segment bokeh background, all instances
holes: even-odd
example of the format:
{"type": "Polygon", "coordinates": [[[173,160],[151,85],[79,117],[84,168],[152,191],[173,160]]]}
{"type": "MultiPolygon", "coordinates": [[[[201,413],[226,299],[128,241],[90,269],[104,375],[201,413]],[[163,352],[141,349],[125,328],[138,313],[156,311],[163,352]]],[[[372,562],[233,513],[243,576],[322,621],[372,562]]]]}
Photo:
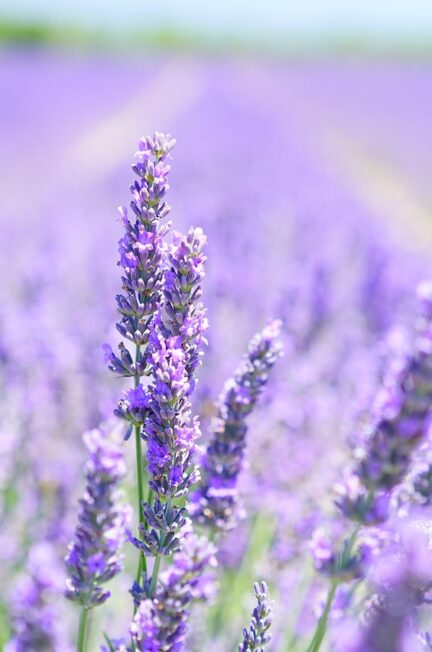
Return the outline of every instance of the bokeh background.
{"type": "MultiPolygon", "coordinates": [[[[206,296],[210,319],[209,346],[195,403],[206,431],[214,400],[240,358],[251,335],[273,317],[283,318],[286,355],[275,375],[272,388],[252,422],[248,462],[241,483],[250,516],[226,542],[221,555],[222,595],[232,595],[235,609],[218,602],[195,629],[194,649],[230,649],[250,609],[249,586],[258,575],[267,577],[281,606],[299,596],[289,616],[276,608],[274,650],[295,650],[315,619],[321,586],[310,581],[307,543],[318,516],[332,509],[331,487],[349,453],[350,435],[381,375],[381,343],[393,325],[411,320],[415,282],[431,273],[432,215],[432,4],[426,0],[382,2],[220,0],[216,3],[133,0],[107,1],[3,0],[0,6],[0,455],[0,574],[0,645],[11,639],[15,623],[58,607],[60,628],[52,650],[67,649],[75,610],[61,601],[64,552],[75,523],[84,453],[80,434],[109,416],[121,389],[103,365],[101,343],[116,340],[114,298],[120,284],[116,247],[121,231],[115,207],[128,201],[131,163],[139,136],[158,130],[171,132],[176,138],[170,194],[175,229],[201,225],[209,236],[206,296]],[[37,605],[24,600],[30,582],[39,589],[37,605]]],[[[94,636],[109,622],[118,635],[127,621],[120,605],[128,578],[121,580],[94,636]]]]}

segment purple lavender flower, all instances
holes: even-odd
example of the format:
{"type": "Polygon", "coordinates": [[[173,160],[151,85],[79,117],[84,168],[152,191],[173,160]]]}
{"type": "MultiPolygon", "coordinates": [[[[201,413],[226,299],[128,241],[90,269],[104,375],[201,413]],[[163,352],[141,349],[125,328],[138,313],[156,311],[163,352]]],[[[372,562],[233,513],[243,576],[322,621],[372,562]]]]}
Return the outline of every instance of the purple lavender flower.
{"type": "Polygon", "coordinates": [[[130,541],[146,555],[169,555],[178,549],[183,530],[186,525],[185,515],[187,511],[182,507],[178,507],[172,502],[186,496],[190,488],[199,478],[198,468],[193,462],[196,441],[200,434],[199,420],[191,417],[191,405],[188,397],[190,387],[186,365],[186,355],[180,336],[165,338],[162,335],[160,314],[152,326],[152,348],[153,382],[148,389],[148,412],[144,427],[144,437],[147,442],[147,453],[148,471],[150,475],[149,485],[156,498],[154,504],[143,503],[142,508],[145,521],[140,527],[141,540],[132,537],[130,541]]]}
{"type": "Polygon", "coordinates": [[[361,548],[358,552],[353,553],[351,539],[346,539],[343,544],[342,551],[338,552],[334,543],[322,528],[317,528],[314,532],[310,544],[311,551],[315,569],[319,572],[342,581],[347,581],[361,577],[363,573],[364,552],[361,548]]]}
{"type": "Polygon", "coordinates": [[[6,646],[5,652],[28,652],[32,650],[43,652],[71,652],[71,648],[68,644],[64,624],[62,624],[63,615],[58,600],[58,596],[61,591],[64,579],[54,547],[47,542],[36,544],[31,550],[26,568],[26,575],[22,578],[16,589],[14,597],[14,626],[15,634],[13,638],[6,646]]]}
{"type": "Polygon", "coordinates": [[[125,466],[122,452],[118,442],[108,434],[107,430],[101,428],[90,431],[84,435],[84,442],[89,456],[86,467],[86,490],[81,503],[78,525],[75,532],[75,537],[69,548],[66,560],[68,575],[66,596],[87,609],[103,603],[111,594],[101,587],[121,571],[122,565],[120,549],[125,537],[125,529],[129,514],[129,509],[120,503],[118,486],[125,473],[125,466]]]}
{"type": "Polygon", "coordinates": [[[191,406],[188,398],[190,387],[186,365],[187,361],[180,336],[164,339],[157,321],[153,330],[152,342],[153,350],[151,361],[153,365],[153,382],[148,391],[150,396],[148,416],[145,423],[144,436],[147,442],[147,450],[148,470],[151,476],[149,484],[153,491],[163,500],[183,497],[198,478],[198,469],[192,462],[192,457],[195,450],[195,442],[200,434],[199,422],[197,418],[191,419],[191,406]]]}
{"type": "Polygon", "coordinates": [[[252,619],[248,630],[246,629],[243,630],[243,640],[238,647],[238,652],[263,652],[265,645],[269,642],[271,637],[269,632],[272,622],[272,610],[267,586],[265,582],[257,582],[254,586],[254,590],[257,602],[257,604],[252,613],[252,619]]]}
{"type": "Polygon", "coordinates": [[[146,598],[142,600],[130,629],[133,645],[132,649],[142,652],[170,652],[179,651],[183,649],[187,631],[187,625],[192,603],[197,600],[206,600],[213,596],[215,588],[215,578],[212,572],[207,572],[208,568],[216,567],[215,548],[205,537],[198,537],[190,531],[185,538],[181,551],[174,555],[172,565],[161,575],[157,590],[153,599],[146,598]]]}
{"type": "Polygon", "coordinates": [[[194,373],[200,361],[202,354],[200,350],[201,345],[206,343],[203,334],[208,325],[205,315],[205,310],[201,301],[202,291],[202,281],[204,277],[204,265],[206,258],[203,253],[203,249],[206,243],[206,238],[201,228],[190,228],[186,237],[179,233],[174,233],[174,240],[168,251],[168,261],[169,267],[165,273],[163,293],[164,297],[164,308],[166,315],[164,332],[168,336],[179,336],[186,356],[186,370],[190,386],[189,393],[193,391],[195,382],[194,373]]]}
{"type": "Polygon", "coordinates": [[[380,402],[380,414],[363,446],[359,448],[356,455],[358,462],[351,476],[342,484],[337,487],[339,495],[337,504],[345,515],[366,524],[370,524],[387,520],[390,497],[390,491],[399,484],[408,470],[413,451],[418,443],[425,437],[428,431],[432,406],[432,283],[422,283],[418,289],[419,316],[416,326],[416,334],[411,355],[394,362],[380,402]]]}
{"type": "Polygon", "coordinates": [[[243,465],[247,428],[246,419],[253,410],[267,383],[271,369],[281,353],[281,346],[279,342],[280,322],[275,320],[251,340],[248,352],[233,379],[228,381],[219,400],[217,415],[213,422],[211,438],[206,451],[201,461],[203,477],[199,488],[192,496],[191,515],[199,523],[223,529],[230,529],[235,525],[238,514],[238,502],[237,485],[238,477],[243,465]]]}
{"type": "MultiPolygon", "coordinates": [[[[147,348],[150,335],[150,325],[153,317],[156,313],[161,296],[163,280],[163,238],[170,226],[161,226],[160,221],[169,214],[170,208],[163,199],[169,187],[167,179],[170,169],[167,162],[175,142],[169,135],[164,135],[156,132],[154,136],[141,139],[136,157],[138,161],[132,167],[138,178],[130,187],[132,198],[130,206],[134,215],[133,222],[129,218],[128,211],[123,206],[120,210],[125,232],[119,243],[120,265],[123,269],[123,293],[116,296],[117,308],[122,318],[116,325],[122,337],[135,344],[136,351],[133,358],[123,342],[119,346],[119,354],[116,356],[109,345],[104,345],[105,359],[109,367],[115,373],[122,376],[135,377],[137,385],[140,377],[148,372],[147,348]]],[[[128,413],[126,399],[119,408],[119,414],[135,424],[137,415],[133,408],[128,413]]]]}
{"type": "Polygon", "coordinates": [[[343,627],[339,634],[338,649],[350,652],[421,652],[421,641],[416,632],[416,615],[419,607],[428,602],[429,593],[432,587],[432,577],[430,561],[430,551],[431,533],[430,523],[411,521],[403,521],[396,525],[393,539],[375,560],[369,574],[374,591],[372,596],[366,603],[363,626],[356,631],[352,626],[349,635],[343,627]]]}

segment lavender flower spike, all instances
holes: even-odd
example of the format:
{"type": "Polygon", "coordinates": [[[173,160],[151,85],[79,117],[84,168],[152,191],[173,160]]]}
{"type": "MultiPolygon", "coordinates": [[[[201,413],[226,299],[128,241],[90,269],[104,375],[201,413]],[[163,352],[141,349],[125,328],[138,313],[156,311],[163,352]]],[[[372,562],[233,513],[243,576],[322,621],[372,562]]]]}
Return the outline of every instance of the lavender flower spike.
{"type": "Polygon", "coordinates": [[[243,640],[238,647],[238,652],[263,652],[265,645],[269,642],[271,637],[269,632],[272,622],[272,611],[267,586],[265,582],[257,583],[254,586],[254,590],[257,601],[257,604],[252,613],[252,618],[249,630],[243,629],[243,640]]]}
{"type": "Polygon", "coordinates": [[[149,390],[148,415],[144,428],[144,437],[147,442],[147,453],[148,471],[150,475],[149,486],[156,496],[153,504],[143,503],[143,515],[148,526],[140,525],[141,540],[131,537],[132,543],[146,555],[162,556],[169,555],[178,550],[183,530],[186,525],[185,508],[177,506],[172,502],[187,495],[191,487],[199,478],[198,468],[193,462],[196,441],[200,434],[199,420],[191,417],[191,405],[188,397],[190,387],[186,365],[186,357],[180,336],[166,339],[162,336],[161,318],[160,314],[153,326],[152,342],[153,350],[152,358],[154,378],[149,390]]]}
{"type": "MultiPolygon", "coordinates": [[[[135,344],[136,350],[134,358],[123,342],[119,346],[119,355],[114,354],[109,345],[104,345],[105,359],[110,369],[119,376],[134,377],[137,385],[140,377],[149,373],[147,354],[147,347],[150,335],[150,324],[160,301],[163,282],[163,257],[164,251],[163,238],[170,225],[161,226],[160,221],[168,215],[171,207],[163,200],[169,187],[167,178],[171,167],[167,163],[175,142],[170,135],[155,133],[153,137],[148,137],[141,139],[136,157],[138,161],[131,167],[138,177],[131,186],[132,200],[130,205],[133,215],[131,220],[126,208],[120,207],[125,233],[119,242],[120,266],[123,270],[122,280],[123,292],[116,297],[117,308],[121,318],[116,327],[124,339],[135,344]]],[[[140,425],[142,420],[136,418],[137,407],[142,408],[138,389],[138,396],[128,396],[133,408],[129,411],[127,402],[121,402],[118,413],[132,423],[140,425]]]]}
{"type": "Polygon", "coordinates": [[[174,239],[168,253],[169,268],[165,274],[164,291],[164,306],[166,314],[166,336],[179,336],[186,355],[186,369],[191,393],[194,388],[194,373],[200,361],[202,354],[200,350],[201,344],[206,344],[203,334],[208,325],[205,315],[205,310],[201,301],[202,291],[201,285],[205,274],[204,265],[206,258],[202,252],[207,240],[201,228],[191,228],[186,237],[179,233],[174,233],[174,239]]]}
{"type": "Polygon", "coordinates": [[[174,555],[172,565],[161,575],[157,590],[153,600],[146,598],[142,601],[130,629],[132,638],[133,650],[140,652],[178,652],[183,649],[187,631],[187,626],[192,602],[199,600],[206,600],[214,594],[215,586],[215,578],[213,573],[206,570],[216,566],[215,547],[204,537],[198,537],[191,531],[185,537],[182,550],[174,555]]]}
{"type": "Polygon", "coordinates": [[[129,508],[120,504],[118,486],[126,471],[122,452],[118,442],[103,429],[96,429],[84,434],[84,442],[89,456],[86,467],[86,491],[81,501],[81,507],[74,540],[71,544],[65,561],[68,573],[66,596],[87,610],[106,601],[110,593],[101,587],[121,571],[122,565],[122,558],[120,554],[120,548],[125,538],[125,529],[129,516],[129,508]]]}
{"type": "Polygon", "coordinates": [[[237,480],[243,465],[247,428],[246,419],[253,410],[267,383],[271,369],[281,354],[281,345],[279,339],[280,321],[273,321],[251,340],[248,352],[233,379],[227,382],[220,398],[217,415],[212,424],[212,435],[206,451],[201,461],[203,479],[197,491],[192,495],[191,510],[192,517],[196,522],[222,529],[230,529],[235,525],[238,511],[237,480]]]}
{"type": "Polygon", "coordinates": [[[362,447],[357,450],[356,456],[358,461],[350,476],[336,488],[339,495],[337,504],[345,515],[364,524],[370,524],[386,521],[391,491],[401,482],[408,470],[414,450],[418,443],[426,437],[431,422],[432,408],[432,282],[425,282],[419,285],[417,294],[419,311],[411,354],[398,361],[391,370],[380,403],[379,415],[362,447]]]}

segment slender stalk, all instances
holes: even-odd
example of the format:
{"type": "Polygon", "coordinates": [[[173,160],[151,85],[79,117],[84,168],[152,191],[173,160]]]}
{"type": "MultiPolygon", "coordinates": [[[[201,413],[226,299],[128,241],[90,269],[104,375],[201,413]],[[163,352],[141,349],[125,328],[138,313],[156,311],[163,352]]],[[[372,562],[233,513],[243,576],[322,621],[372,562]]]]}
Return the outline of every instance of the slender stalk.
{"type": "Polygon", "coordinates": [[[86,633],[88,616],[88,609],[82,607],[80,615],[78,636],[77,643],[77,652],[85,652],[86,633]]]}
{"type": "MultiPolygon", "coordinates": [[[[153,597],[156,589],[162,558],[161,554],[157,554],[155,559],[150,587],[150,596],[153,597]]],[[[160,543],[160,548],[162,548],[165,540],[165,535],[161,534],[160,543]]],[[[171,503],[170,499],[167,503],[170,508],[171,503]]],[[[150,490],[149,498],[152,498],[152,493],[150,490]]]]}
{"type": "MultiPolygon", "coordinates": [[[[143,473],[142,450],[141,434],[139,426],[135,426],[135,439],[136,461],[137,487],[138,509],[138,515],[139,525],[145,526],[145,520],[143,515],[142,506],[144,499],[143,473]]],[[[139,562],[136,580],[140,580],[142,570],[146,570],[146,561],[144,553],[140,553],[139,558],[139,562]]]]}
{"type": "Polygon", "coordinates": [[[339,583],[336,579],[332,583],[330,590],[328,594],[323,614],[322,615],[318,622],[317,628],[313,639],[306,652],[317,652],[320,648],[326,632],[328,620],[334,598],[339,583]]]}
{"type": "Polygon", "coordinates": [[[159,554],[155,558],[150,588],[150,596],[153,597],[155,593],[158,577],[162,558],[159,554]]]}
{"type": "MultiPolygon", "coordinates": [[[[144,484],[143,463],[142,444],[140,426],[136,425],[134,428],[135,440],[136,464],[137,488],[138,510],[138,517],[139,525],[145,527],[146,523],[144,517],[142,507],[144,500],[144,484]]],[[[146,558],[144,554],[140,552],[137,572],[135,581],[140,582],[142,572],[147,570],[146,558]]],[[[136,344],[136,351],[135,358],[136,364],[139,360],[140,352],[140,346],[136,344]]],[[[135,388],[139,386],[140,377],[138,373],[135,373],[134,384],[135,388]]]]}

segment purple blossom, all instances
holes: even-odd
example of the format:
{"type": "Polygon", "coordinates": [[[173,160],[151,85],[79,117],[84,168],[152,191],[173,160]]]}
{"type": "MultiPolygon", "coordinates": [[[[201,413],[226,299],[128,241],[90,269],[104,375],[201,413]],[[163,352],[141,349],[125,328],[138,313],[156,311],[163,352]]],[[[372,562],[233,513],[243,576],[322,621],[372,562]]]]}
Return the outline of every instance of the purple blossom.
{"type": "Polygon", "coordinates": [[[248,630],[246,629],[243,630],[243,640],[238,647],[238,652],[263,652],[264,648],[271,638],[269,631],[272,623],[272,610],[267,586],[265,582],[257,582],[254,586],[254,590],[257,602],[257,604],[252,613],[252,619],[248,630]]]}
{"type": "Polygon", "coordinates": [[[281,354],[281,346],[279,341],[280,321],[273,321],[251,340],[246,356],[232,379],[227,382],[218,404],[218,411],[212,425],[211,439],[201,460],[203,478],[198,489],[192,496],[191,515],[197,522],[223,529],[230,529],[235,525],[239,511],[237,485],[238,477],[243,466],[247,430],[246,419],[253,410],[267,383],[271,369],[281,354]]]}
{"type": "Polygon", "coordinates": [[[374,592],[366,603],[363,625],[356,630],[351,624],[350,636],[343,626],[337,634],[337,649],[349,652],[421,652],[421,641],[416,631],[417,623],[417,614],[419,607],[429,601],[429,594],[432,587],[432,575],[430,561],[431,528],[429,523],[414,521],[402,521],[395,524],[394,537],[375,559],[370,569],[369,576],[374,592]]]}
{"type": "Polygon", "coordinates": [[[118,487],[126,472],[123,455],[118,441],[105,429],[99,428],[84,434],[84,441],[88,455],[86,467],[86,488],[84,496],[80,502],[79,522],[75,532],[74,540],[70,545],[66,560],[68,575],[66,596],[87,609],[103,603],[111,595],[101,587],[122,570],[121,546],[125,538],[129,509],[121,503],[118,487]]]}
{"type": "Polygon", "coordinates": [[[156,593],[153,600],[147,598],[140,602],[139,608],[130,629],[134,650],[149,652],[175,652],[183,649],[188,627],[188,622],[192,603],[197,600],[206,600],[214,595],[215,576],[211,569],[216,566],[215,547],[204,537],[198,537],[191,532],[185,538],[182,549],[174,555],[172,563],[161,576],[156,593]]]}
{"type": "Polygon", "coordinates": [[[117,308],[122,318],[116,325],[123,338],[135,344],[138,353],[133,360],[124,345],[120,346],[119,355],[115,355],[107,344],[104,348],[104,355],[110,369],[118,375],[139,377],[146,373],[147,363],[147,347],[150,334],[150,325],[161,297],[163,278],[163,238],[169,227],[160,225],[161,220],[168,215],[170,208],[163,199],[169,187],[167,179],[170,169],[167,162],[175,142],[169,135],[164,135],[156,132],[154,136],[141,139],[133,170],[138,177],[130,187],[132,198],[130,205],[133,214],[132,222],[126,208],[120,208],[125,233],[119,242],[120,265],[123,270],[122,283],[124,292],[116,297],[117,308]]]}
{"type": "Polygon", "coordinates": [[[173,236],[173,242],[168,251],[168,268],[165,273],[163,295],[164,293],[165,327],[167,336],[179,336],[186,356],[186,367],[191,393],[194,385],[194,373],[200,361],[202,354],[200,350],[201,345],[207,343],[203,335],[208,326],[207,320],[205,316],[206,312],[201,301],[202,291],[202,283],[205,273],[204,264],[206,260],[203,250],[207,240],[201,228],[190,228],[186,237],[176,232],[173,236]]]}
{"type": "Polygon", "coordinates": [[[384,521],[387,517],[391,491],[401,482],[409,467],[414,449],[419,442],[426,437],[430,423],[432,404],[432,283],[421,283],[417,292],[419,311],[411,354],[393,361],[379,403],[379,415],[363,445],[356,450],[357,463],[351,475],[342,483],[337,486],[338,496],[337,504],[345,515],[366,524],[371,524],[384,521]]]}
{"type": "Polygon", "coordinates": [[[200,434],[198,418],[191,418],[191,406],[188,398],[190,386],[186,366],[186,355],[179,337],[164,338],[156,321],[154,326],[152,338],[153,351],[151,359],[153,371],[153,382],[148,391],[150,396],[148,414],[144,428],[144,437],[148,443],[147,450],[148,470],[151,476],[149,484],[157,496],[165,500],[179,498],[185,495],[198,478],[198,471],[192,460],[195,449],[195,443],[200,434]]]}

